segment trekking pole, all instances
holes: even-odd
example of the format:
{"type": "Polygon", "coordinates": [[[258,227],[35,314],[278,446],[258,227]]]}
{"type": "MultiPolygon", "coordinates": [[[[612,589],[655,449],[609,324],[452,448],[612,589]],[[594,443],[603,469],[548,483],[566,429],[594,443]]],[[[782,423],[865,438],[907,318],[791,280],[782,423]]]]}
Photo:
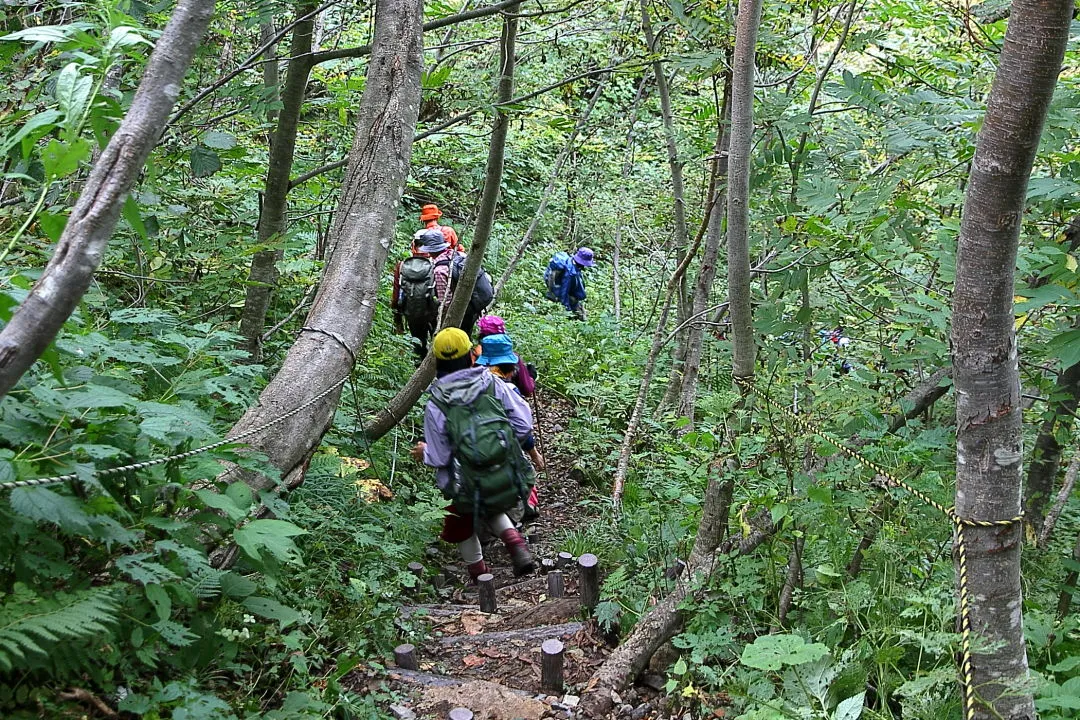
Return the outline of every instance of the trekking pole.
{"type": "Polygon", "coordinates": [[[533,412],[535,420],[534,425],[535,432],[534,435],[541,455],[544,456],[543,434],[540,430],[541,420],[539,399],[538,388],[534,388],[532,398],[533,412]]]}

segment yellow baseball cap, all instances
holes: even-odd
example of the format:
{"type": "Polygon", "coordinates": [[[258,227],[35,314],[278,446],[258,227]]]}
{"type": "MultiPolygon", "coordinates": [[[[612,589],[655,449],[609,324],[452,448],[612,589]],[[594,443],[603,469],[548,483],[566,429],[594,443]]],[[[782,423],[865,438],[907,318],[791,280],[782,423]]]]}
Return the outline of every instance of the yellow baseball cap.
{"type": "Polygon", "coordinates": [[[471,342],[467,334],[459,328],[447,328],[440,331],[433,340],[433,351],[437,359],[444,360],[452,360],[460,358],[471,352],[472,348],[471,342]]]}

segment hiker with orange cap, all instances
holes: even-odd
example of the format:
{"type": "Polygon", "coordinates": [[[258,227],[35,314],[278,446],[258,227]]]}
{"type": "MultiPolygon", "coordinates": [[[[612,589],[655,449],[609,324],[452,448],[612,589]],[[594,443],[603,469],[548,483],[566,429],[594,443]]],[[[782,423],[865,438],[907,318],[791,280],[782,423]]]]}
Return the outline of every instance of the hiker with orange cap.
{"type": "Polygon", "coordinates": [[[444,237],[451,248],[464,253],[464,249],[460,244],[458,236],[455,230],[451,227],[447,225],[442,225],[438,222],[442,215],[441,210],[434,204],[426,204],[421,207],[420,221],[425,224],[424,230],[437,229],[442,232],[444,237]]]}

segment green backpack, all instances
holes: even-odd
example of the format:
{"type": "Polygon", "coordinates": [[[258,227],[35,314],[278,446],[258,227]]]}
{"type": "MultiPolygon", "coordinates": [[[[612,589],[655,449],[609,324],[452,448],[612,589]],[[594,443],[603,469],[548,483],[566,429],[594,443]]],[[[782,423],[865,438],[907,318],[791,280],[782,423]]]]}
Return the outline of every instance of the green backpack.
{"type": "Polygon", "coordinates": [[[479,517],[486,517],[507,511],[526,499],[534,482],[534,470],[522,453],[503,405],[496,395],[493,381],[471,404],[451,405],[439,400],[433,400],[446,417],[446,427],[453,455],[451,479],[445,493],[460,513],[473,513],[479,517]]]}

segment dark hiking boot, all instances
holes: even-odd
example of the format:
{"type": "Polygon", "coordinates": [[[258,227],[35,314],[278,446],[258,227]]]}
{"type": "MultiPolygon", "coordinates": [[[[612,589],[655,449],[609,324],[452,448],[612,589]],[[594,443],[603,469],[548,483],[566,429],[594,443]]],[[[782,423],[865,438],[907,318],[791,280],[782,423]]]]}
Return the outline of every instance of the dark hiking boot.
{"type": "Polygon", "coordinates": [[[526,506],[522,515],[522,523],[525,524],[534,522],[539,518],[540,514],[538,507],[534,505],[526,505],[526,506]]]}
{"type": "Polygon", "coordinates": [[[480,561],[468,565],[467,567],[471,584],[476,584],[477,580],[479,576],[489,572],[485,562],[482,558],[480,561]]]}
{"type": "Polygon", "coordinates": [[[508,551],[512,562],[514,575],[518,577],[535,572],[535,562],[525,540],[517,530],[512,528],[503,532],[500,536],[508,551]]]}

